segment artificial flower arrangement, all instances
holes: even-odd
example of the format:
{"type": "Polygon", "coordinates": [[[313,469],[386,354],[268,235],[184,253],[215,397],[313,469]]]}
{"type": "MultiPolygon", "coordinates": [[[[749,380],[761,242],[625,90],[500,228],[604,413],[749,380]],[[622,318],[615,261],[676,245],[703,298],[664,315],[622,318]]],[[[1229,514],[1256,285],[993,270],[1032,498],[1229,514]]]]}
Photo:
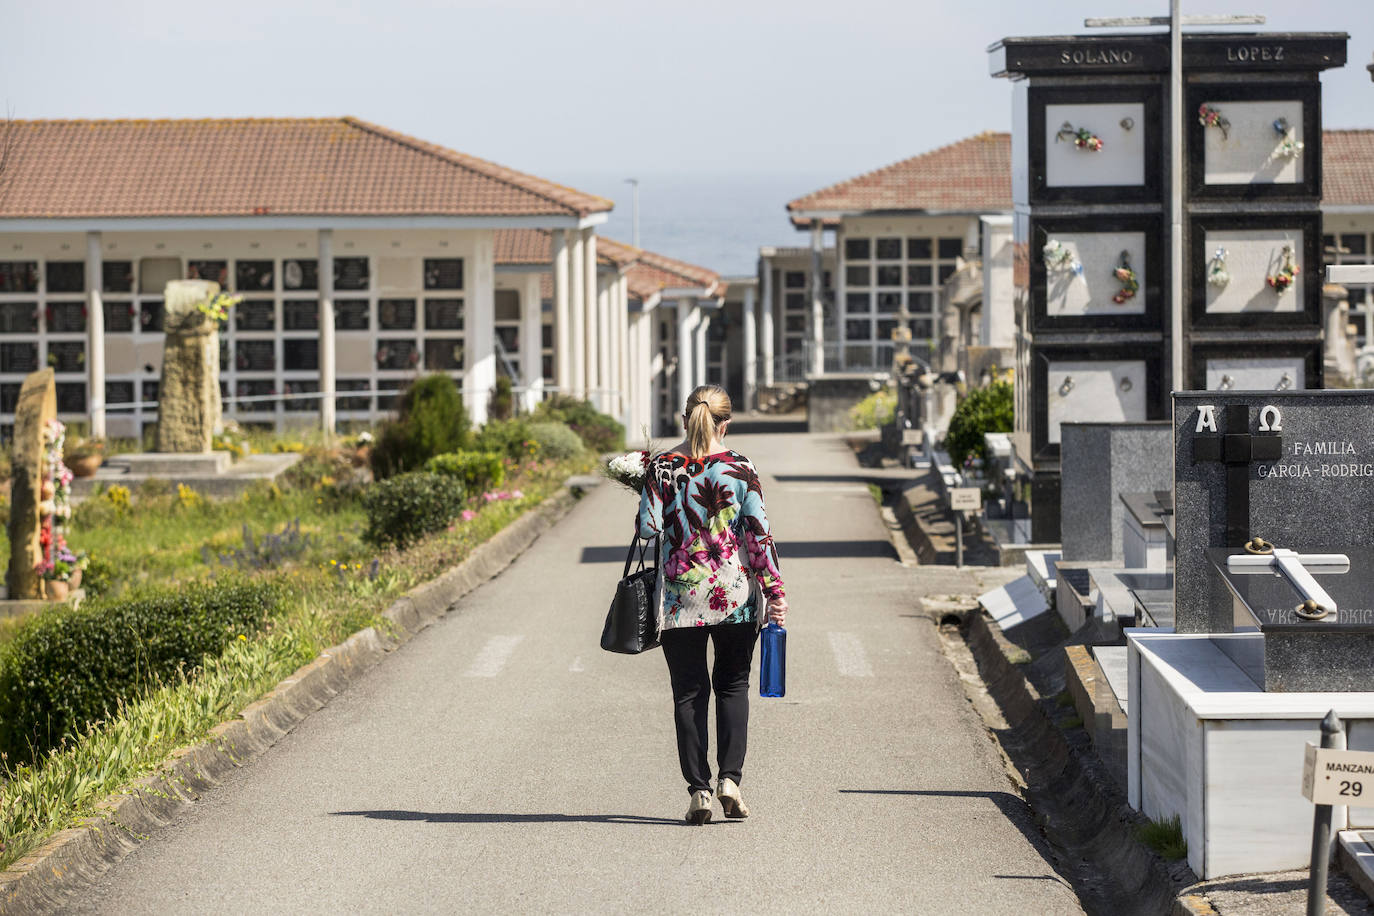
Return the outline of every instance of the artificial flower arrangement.
{"type": "Polygon", "coordinates": [[[1082,276],[1083,268],[1081,262],[1074,258],[1072,253],[1069,249],[1056,239],[1050,239],[1042,250],[1044,262],[1047,268],[1056,270],[1067,269],[1079,276],[1082,276]]]}
{"type": "Polygon", "coordinates": [[[1220,288],[1226,287],[1230,283],[1230,278],[1226,263],[1227,251],[1223,248],[1218,248],[1209,262],[1207,274],[1207,281],[1210,285],[1220,288]]]}
{"type": "Polygon", "coordinates": [[[41,558],[35,568],[41,578],[49,582],[63,583],[62,587],[47,587],[49,596],[58,599],[65,598],[67,584],[79,583],[80,573],[87,563],[86,556],[74,554],[68,546],[63,533],[71,518],[70,488],[74,473],[62,462],[67,428],[60,420],[53,419],[48,421],[43,430],[44,446],[38,509],[40,520],[39,538],[41,558]]]}
{"type": "Polygon", "coordinates": [[[1056,143],[1070,138],[1077,148],[1097,153],[1103,149],[1104,144],[1100,137],[1092,133],[1089,129],[1081,127],[1076,128],[1069,122],[1064,122],[1056,135],[1056,143]]]}
{"type": "Polygon", "coordinates": [[[1285,245],[1282,254],[1283,261],[1278,271],[1267,276],[1267,284],[1281,296],[1292,286],[1300,270],[1294,258],[1294,253],[1291,245],[1285,245]]]}
{"type": "Polygon", "coordinates": [[[197,309],[208,317],[212,322],[221,323],[226,322],[230,309],[241,302],[243,297],[239,296],[230,296],[224,293],[219,293],[210,300],[198,304],[197,309]]]}
{"type": "Polygon", "coordinates": [[[1113,303],[1122,304],[1134,297],[1138,291],[1139,287],[1138,277],[1135,271],[1131,268],[1128,253],[1124,250],[1120,256],[1119,266],[1113,272],[1114,277],[1124,285],[1113,297],[1113,303]]]}
{"type": "Polygon", "coordinates": [[[1211,108],[1204,102],[1199,108],[1199,123],[1205,127],[1214,127],[1220,130],[1224,139],[1229,138],[1230,121],[1217,109],[1211,108]]]}
{"type": "Polygon", "coordinates": [[[1286,118],[1278,118],[1273,123],[1274,130],[1281,138],[1278,146],[1271,155],[1275,158],[1295,159],[1299,156],[1304,146],[1303,142],[1297,139],[1286,118]]]}

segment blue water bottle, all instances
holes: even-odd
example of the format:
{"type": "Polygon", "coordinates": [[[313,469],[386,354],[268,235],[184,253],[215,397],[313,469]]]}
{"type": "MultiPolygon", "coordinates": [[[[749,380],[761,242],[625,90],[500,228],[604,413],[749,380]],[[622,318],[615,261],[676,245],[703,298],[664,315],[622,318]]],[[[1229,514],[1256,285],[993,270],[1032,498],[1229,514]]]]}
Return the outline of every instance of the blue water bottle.
{"type": "Polygon", "coordinates": [[[761,632],[760,697],[785,697],[786,641],[786,629],[775,623],[769,623],[761,632]]]}

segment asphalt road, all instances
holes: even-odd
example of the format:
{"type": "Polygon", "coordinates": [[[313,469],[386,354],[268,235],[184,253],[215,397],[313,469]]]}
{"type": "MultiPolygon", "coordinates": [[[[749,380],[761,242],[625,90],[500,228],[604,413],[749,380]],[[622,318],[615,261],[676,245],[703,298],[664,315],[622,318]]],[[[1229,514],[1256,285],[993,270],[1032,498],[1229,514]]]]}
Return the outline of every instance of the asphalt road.
{"type": "Polygon", "coordinates": [[[1076,897],[1047,860],[1026,811],[916,601],[929,577],[899,565],[848,449],[836,439],[774,434],[731,437],[729,444],[751,456],[761,473],[790,600],[787,698],[752,701],[750,743],[742,787],[752,817],[695,828],[681,822],[689,798],[677,768],[666,667],[658,650],[640,657],[609,656],[596,643],[636,508],[632,495],[606,485],[597,489],[513,565],[299,726],[267,753],[143,844],[69,911],[89,914],[386,912],[750,912],[1079,913],[1076,897]]]}

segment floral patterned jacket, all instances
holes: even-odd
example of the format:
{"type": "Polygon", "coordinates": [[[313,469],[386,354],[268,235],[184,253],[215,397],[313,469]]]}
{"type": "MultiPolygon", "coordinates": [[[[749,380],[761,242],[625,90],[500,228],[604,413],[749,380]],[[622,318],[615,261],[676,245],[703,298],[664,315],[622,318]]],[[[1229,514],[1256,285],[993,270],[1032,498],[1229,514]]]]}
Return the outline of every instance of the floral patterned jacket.
{"type": "Polygon", "coordinates": [[[757,473],[746,457],[729,450],[695,459],[673,451],[655,456],[649,465],[636,524],[641,538],[659,537],[659,619],[660,629],[762,620],[767,599],[784,597],[784,588],[757,473]]]}

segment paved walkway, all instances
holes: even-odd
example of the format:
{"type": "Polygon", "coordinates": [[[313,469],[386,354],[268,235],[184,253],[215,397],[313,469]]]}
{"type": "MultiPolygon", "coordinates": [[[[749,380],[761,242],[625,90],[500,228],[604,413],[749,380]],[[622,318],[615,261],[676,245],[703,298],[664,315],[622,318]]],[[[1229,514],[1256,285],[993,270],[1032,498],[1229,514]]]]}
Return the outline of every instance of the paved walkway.
{"type": "Polygon", "coordinates": [[[1079,913],[1077,900],[1043,856],[1036,831],[917,603],[922,590],[947,590],[949,575],[900,567],[847,447],[835,438],[777,434],[730,437],[760,468],[790,596],[788,697],[753,701],[750,748],[743,788],[754,817],[691,829],[680,822],[689,797],[677,771],[666,670],[660,652],[628,658],[600,652],[596,642],[636,509],[629,493],[601,486],[508,569],[310,718],[260,759],[133,852],[73,913],[451,912],[760,912],[1079,913]]]}

